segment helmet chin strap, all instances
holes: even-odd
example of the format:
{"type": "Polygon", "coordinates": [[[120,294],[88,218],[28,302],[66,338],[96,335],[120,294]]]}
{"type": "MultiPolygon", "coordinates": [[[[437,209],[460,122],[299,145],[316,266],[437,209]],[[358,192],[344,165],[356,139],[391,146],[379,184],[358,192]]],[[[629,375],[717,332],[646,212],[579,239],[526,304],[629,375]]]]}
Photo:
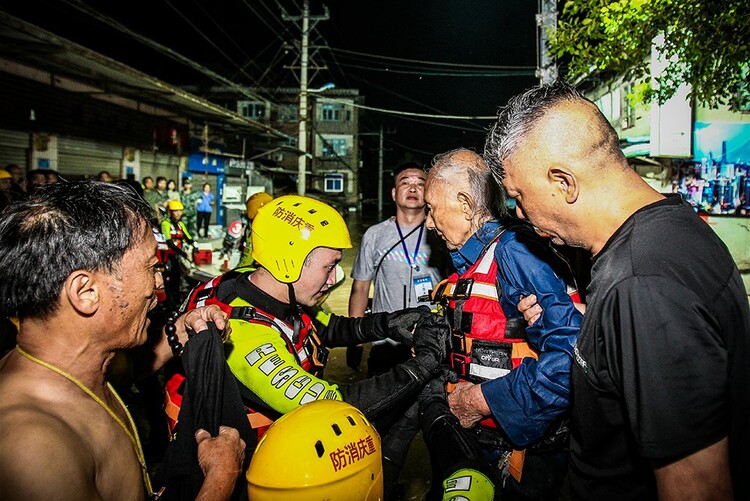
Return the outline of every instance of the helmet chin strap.
{"type": "Polygon", "coordinates": [[[292,310],[293,320],[293,343],[297,343],[301,332],[302,324],[302,320],[299,311],[293,286],[293,283],[288,283],[288,292],[289,302],[292,310]]]}

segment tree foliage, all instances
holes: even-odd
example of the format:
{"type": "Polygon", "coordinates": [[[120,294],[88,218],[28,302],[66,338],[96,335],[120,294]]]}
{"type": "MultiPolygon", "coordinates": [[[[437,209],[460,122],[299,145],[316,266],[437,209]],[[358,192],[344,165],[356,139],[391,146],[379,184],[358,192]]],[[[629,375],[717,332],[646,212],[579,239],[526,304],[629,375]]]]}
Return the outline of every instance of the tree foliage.
{"type": "Polygon", "coordinates": [[[690,84],[692,97],[699,103],[712,107],[727,103],[733,110],[750,104],[750,0],[566,0],[555,31],[551,36],[550,50],[552,54],[567,61],[567,77],[573,79],[601,71],[633,81],[650,82],[650,60],[652,40],[660,33],[664,33],[663,55],[669,63],[653,87],[647,85],[643,98],[649,100],[655,99],[662,103],[673,95],[682,82],[690,84]]]}

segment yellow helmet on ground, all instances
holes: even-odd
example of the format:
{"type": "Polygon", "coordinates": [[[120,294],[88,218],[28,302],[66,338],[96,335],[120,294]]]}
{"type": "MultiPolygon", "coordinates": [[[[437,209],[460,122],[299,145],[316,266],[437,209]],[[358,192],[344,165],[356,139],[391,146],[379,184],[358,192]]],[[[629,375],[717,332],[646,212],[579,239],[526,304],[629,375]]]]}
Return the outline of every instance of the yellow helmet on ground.
{"type": "Polygon", "coordinates": [[[282,283],[293,283],[299,279],[304,261],[310,252],[317,247],[326,247],[336,249],[346,249],[352,246],[347,226],[340,214],[332,207],[320,201],[308,197],[293,195],[286,195],[274,199],[259,209],[251,227],[252,257],[282,283]]]}
{"type": "Polygon", "coordinates": [[[260,208],[272,200],[273,198],[271,195],[265,192],[259,192],[252,195],[247,199],[246,204],[246,209],[247,217],[251,220],[255,219],[260,208]]]}
{"type": "Polygon", "coordinates": [[[377,432],[359,410],[349,404],[334,400],[317,400],[301,406],[278,419],[262,437],[254,453],[246,474],[249,499],[255,501],[276,500],[312,501],[322,500],[381,500],[383,495],[382,456],[380,437],[377,432]]]}
{"type": "Polygon", "coordinates": [[[184,210],[184,206],[181,201],[177,200],[172,200],[168,202],[168,209],[171,211],[180,210],[184,210]]]}

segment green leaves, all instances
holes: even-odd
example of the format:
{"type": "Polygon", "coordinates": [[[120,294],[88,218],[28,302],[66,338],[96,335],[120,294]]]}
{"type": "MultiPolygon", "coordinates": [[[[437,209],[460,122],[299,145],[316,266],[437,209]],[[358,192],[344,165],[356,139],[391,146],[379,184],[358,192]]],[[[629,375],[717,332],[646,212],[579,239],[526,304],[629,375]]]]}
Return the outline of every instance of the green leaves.
{"type": "Polygon", "coordinates": [[[567,0],[563,6],[556,30],[551,38],[550,53],[567,62],[567,76],[571,79],[588,76],[593,68],[620,77],[634,78],[649,81],[650,73],[651,42],[658,33],[666,34],[661,54],[669,62],[657,85],[641,93],[644,99],[665,102],[683,82],[691,85],[693,98],[700,104],[713,107],[719,104],[728,104],[734,109],[750,106],[750,81],[748,77],[750,65],[750,2],[746,0],[609,0],[567,0]]]}

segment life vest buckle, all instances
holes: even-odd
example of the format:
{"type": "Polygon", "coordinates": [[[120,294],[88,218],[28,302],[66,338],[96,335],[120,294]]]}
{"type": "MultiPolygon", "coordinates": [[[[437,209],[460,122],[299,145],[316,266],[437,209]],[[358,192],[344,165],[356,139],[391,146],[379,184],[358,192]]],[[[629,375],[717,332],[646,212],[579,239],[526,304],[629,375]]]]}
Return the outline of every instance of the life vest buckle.
{"type": "Polygon", "coordinates": [[[472,288],[474,283],[474,278],[462,278],[457,281],[452,294],[452,299],[459,300],[463,299],[467,299],[470,297],[472,288]]]}
{"type": "Polygon", "coordinates": [[[230,318],[233,319],[238,319],[248,321],[254,320],[256,316],[256,312],[254,306],[234,306],[231,313],[230,318]]]}

